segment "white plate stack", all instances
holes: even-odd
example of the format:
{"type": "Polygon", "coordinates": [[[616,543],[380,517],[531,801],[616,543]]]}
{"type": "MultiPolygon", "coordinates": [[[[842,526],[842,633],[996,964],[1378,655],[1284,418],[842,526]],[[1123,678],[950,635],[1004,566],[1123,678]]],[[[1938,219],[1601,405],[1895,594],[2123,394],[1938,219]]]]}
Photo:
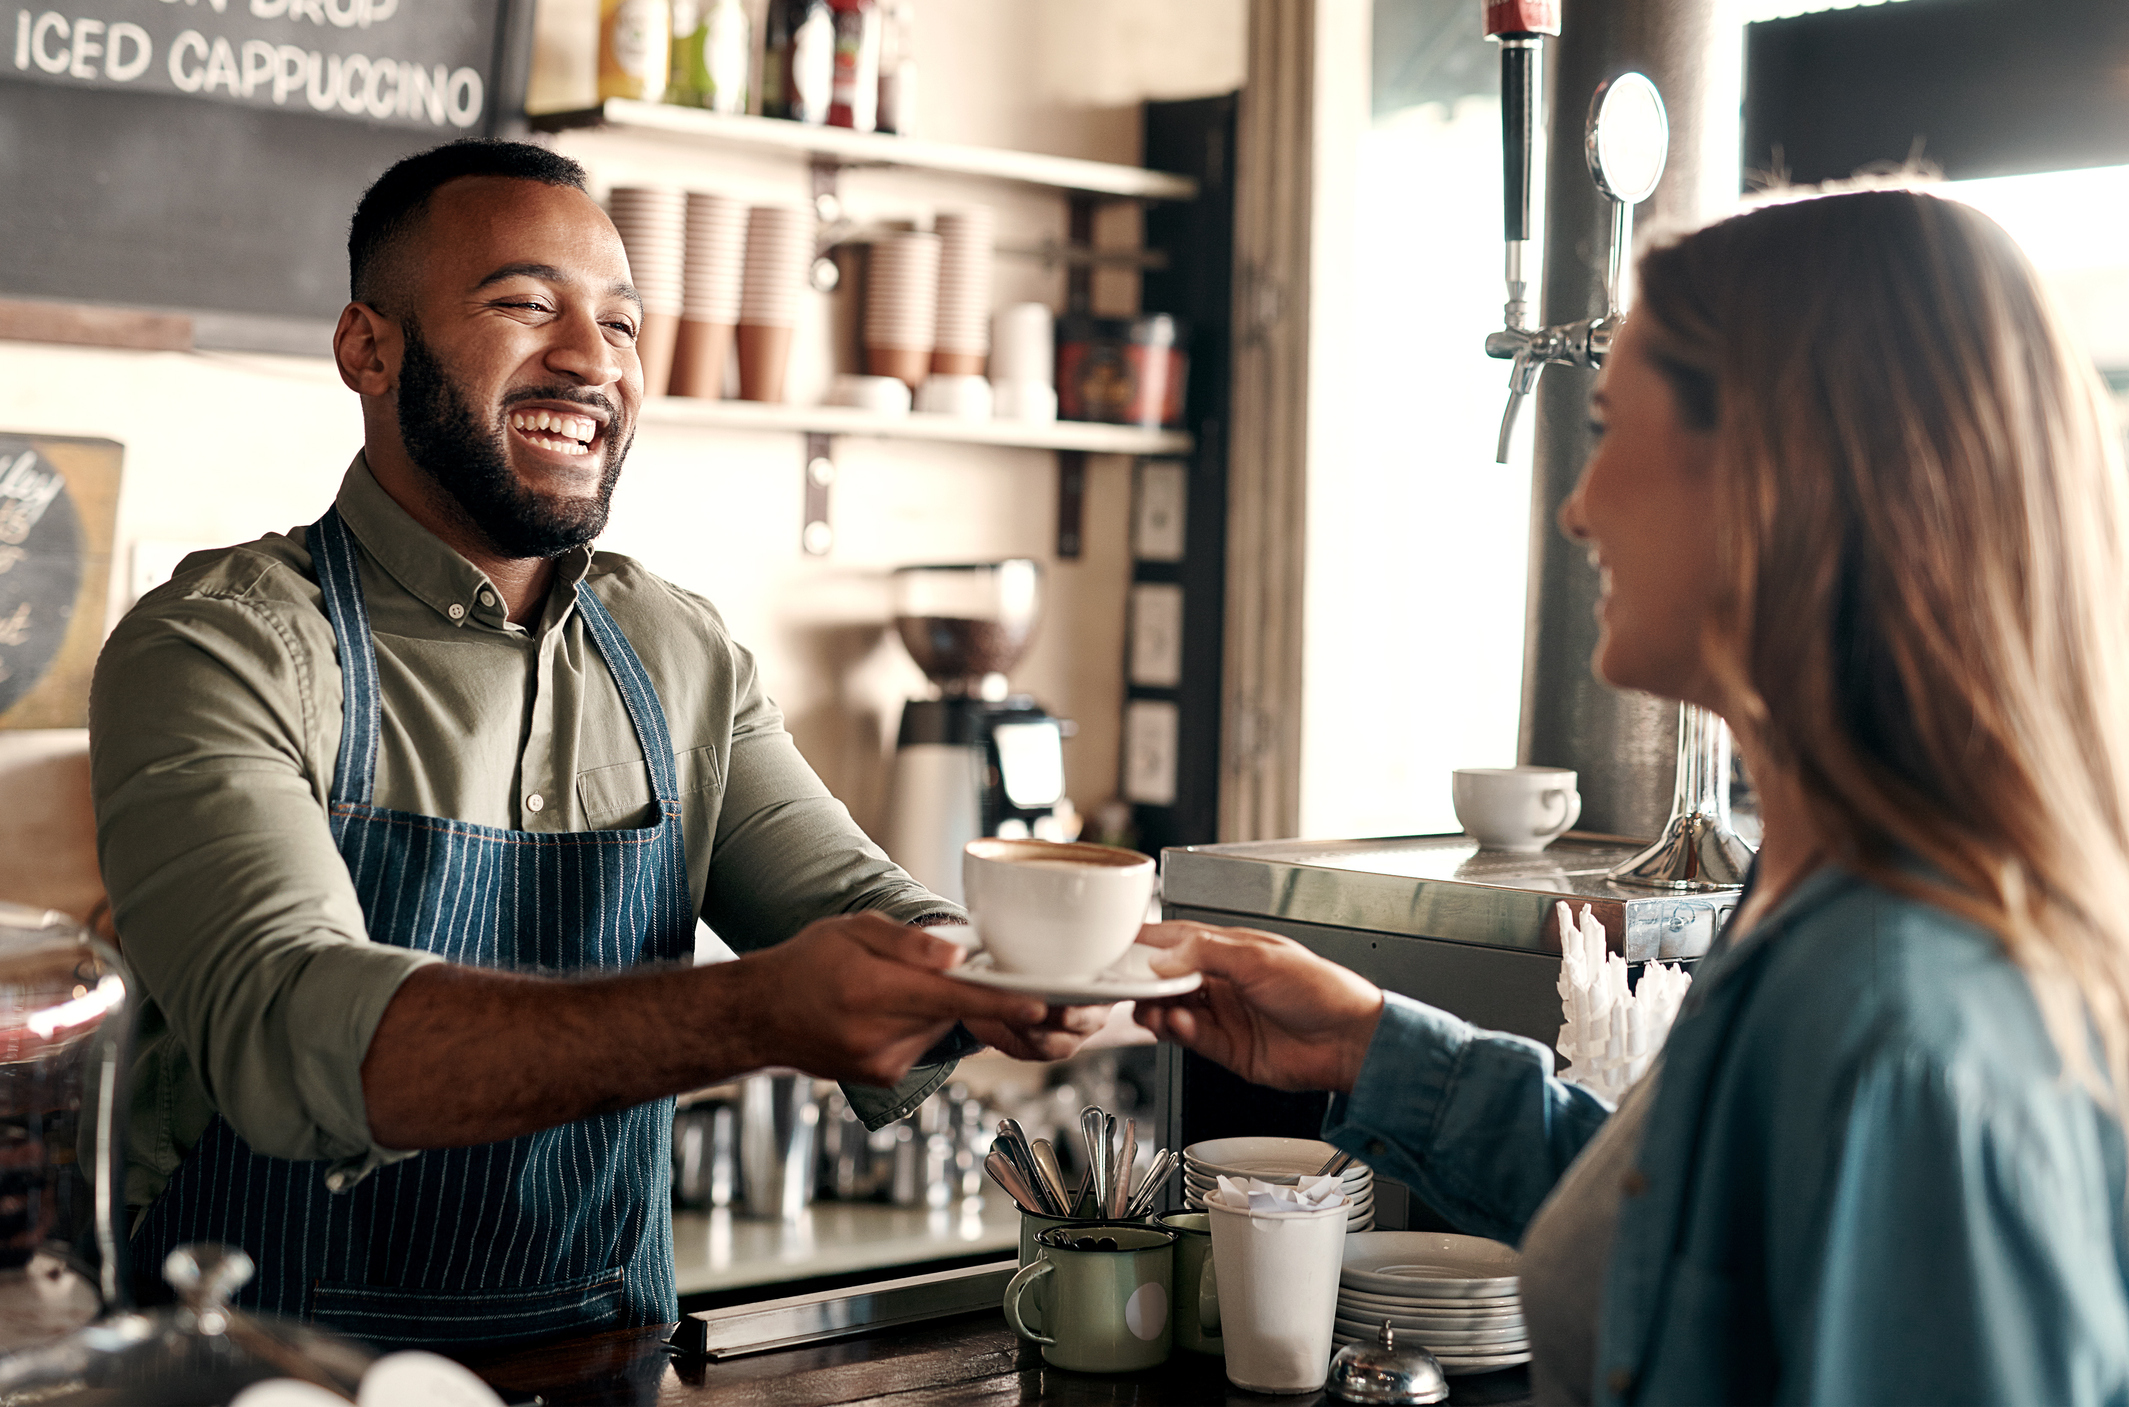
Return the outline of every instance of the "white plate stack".
{"type": "MultiPolygon", "coordinates": [[[[1293,1184],[1315,1173],[1340,1151],[1332,1145],[1317,1140],[1264,1136],[1248,1136],[1205,1141],[1186,1147],[1183,1154],[1184,1191],[1187,1210],[1205,1210],[1205,1194],[1216,1189],[1218,1176],[1253,1178],[1270,1183],[1293,1184]]],[[[1374,1223],[1374,1194],[1372,1170],[1360,1163],[1349,1163],[1341,1173],[1349,1209],[1347,1234],[1370,1230],[1374,1223]]]]}
{"type": "Polygon", "coordinates": [[[681,190],[666,187],[616,186],[609,193],[608,208],[628,259],[632,281],[643,302],[644,321],[637,346],[643,365],[646,395],[663,395],[667,389],[678,326],[683,309],[683,275],[686,247],[686,197],[681,190]]]}
{"type": "Polygon", "coordinates": [[[933,224],[940,241],[936,326],[931,370],[938,373],[982,376],[990,346],[989,332],[995,217],[991,207],[978,206],[939,211],[933,224]]]}
{"type": "Polygon", "coordinates": [[[1398,1336],[1425,1345],[1450,1375],[1486,1372],[1527,1362],[1530,1355],[1518,1290],[1519,1258],[1514,1248],[1486,1239],[1449,1233],[1377,1231],[1347,1236],[1333,1335],[1339,1343],[1376,1342],[1386,1320],[1398,1336]]]}

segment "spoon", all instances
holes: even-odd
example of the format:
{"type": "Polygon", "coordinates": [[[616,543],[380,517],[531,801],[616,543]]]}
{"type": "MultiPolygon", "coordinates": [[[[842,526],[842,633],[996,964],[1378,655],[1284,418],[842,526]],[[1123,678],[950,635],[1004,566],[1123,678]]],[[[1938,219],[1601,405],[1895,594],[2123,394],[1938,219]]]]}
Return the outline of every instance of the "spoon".
{"type": "Polygon", "coordinates": [[[1156,1151],[1146,1173],[1139,1181],[1126,1206],[1124,1220],[1135,1220],[1149,1211],[1160,1190],[1175,1167],[1177,1157],[1170,1149],[1156,1151]]]}
{"type": "Polygon", "coordinates": [[[1025,1212],[1036,1215],[1047,1215],[1042,1209],[1040,1200],[1008,1158],[995,1148],[986,1154],[984,1161],[985,1170],[995,1183],[1025,1212]]]}
{"type": "MultiPolygon", "coordinates": [[[[1095,1195],[1098,1209],[1101,1204],[1106,1185],[1106,1167],[1104,1131],[1105,1127],[1105,1116],[1099,1108],[1091,1105],[1082,1109],[1080,1116],[1080,1127],[1087,1154],[1088,1171],[1085,1190],[1095,1195]]],[[[1078,1207],[1076,1203],[1072,1211],[1077,1212],[1078,1207]]]]}
{"type": "Polygon", "coordinates": [[[1060,1165],[1053,1147],[1047,1139],[1032,1140],[1030,1147],[1037,1169],[1041,1175],[1041,1184],[1052,1196],[1060,1209],[1058,1215],[1071,1216],[1070,1205],[1064,1184],[1060,1165]]]}
{"type": "Polygon", "coordinates": [[[1134,1119],[1125,1119],[1115,1183],[1111,1193],[1110,1205],[1112,1217],[1120,1218],[1124,1216],[1133,1192],[1132,1179],[1138,1146],[1134,1119]]]}
{"type": "Polygon", "coordinates": [[[994,1142],[995,1146],[1002,1150],[1022,1179],[1035,1195],[1036,1205],[1052,1215],[1063,1216],[1068,1215],[1060,1200],[1051,1198],[1023,1129],[1015,1119],[1007,1117],[999,1119],[994,1142]]]}

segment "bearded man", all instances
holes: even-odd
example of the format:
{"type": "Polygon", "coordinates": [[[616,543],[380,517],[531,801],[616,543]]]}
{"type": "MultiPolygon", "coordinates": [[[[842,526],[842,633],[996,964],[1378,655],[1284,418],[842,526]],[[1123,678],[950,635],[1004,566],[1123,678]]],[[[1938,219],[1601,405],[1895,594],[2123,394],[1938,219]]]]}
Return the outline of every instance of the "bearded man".
{"type": "Polygon", "coordinates": [[[351,296],[333,337],[340,377],[361,398],[365,437],[331,508],[310,527],[190,558],[119,625],[98,664],[91,724],[100,855],[124,951],[145,988],[127,1136],[133,1260],[145,1275],[188,1240],[240,1245],[258,1266],[238,1301],[259,1311],[322,1322],[383,1345],[504,1342],[675,1319],[669,1197],[672,1096],[770,1065],[841,1079],[872,1126],[910,1111],[980,1039],[1033,1058],[1067,1055],[1107,1012],[1066,1011],[943,976],[962,950],[923,927],[963,917],[887,861],[805,764],[715,608],[621,556],[594,552],[644,392],[635,339],[642,315],[621,243],[572,162],[535,146],[467,141],[408,158],[369,189],[351,222],[351,296]],[[689,968],[698,915],[746,956],[689,968]]]}

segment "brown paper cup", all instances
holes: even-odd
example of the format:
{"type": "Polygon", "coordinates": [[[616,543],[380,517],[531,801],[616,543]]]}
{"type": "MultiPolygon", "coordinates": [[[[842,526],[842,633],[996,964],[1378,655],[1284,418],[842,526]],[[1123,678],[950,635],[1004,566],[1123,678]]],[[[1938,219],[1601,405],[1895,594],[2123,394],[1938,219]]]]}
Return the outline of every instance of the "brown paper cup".
{"type": "Polygon", "coordinates": [[[722,399],[726,365],[733,345],[734,329],[732,325],[683,319],[680,323],[672,368],[670,394],[711,399],[722,399]]]}
{"type": "Polygon", "coordinates": [[[779,403],[783,401],[786,372],[793,335],[793,328],[741,323],[736,331],[741,399],[763,402],[779,403]]]}
{"type": "Polygon", "coordinates": [[[866,373],[877,376],[890,376],[902,380],[914,391],[928,376],[932,368],[933,353],[928,348],[910,349],[867,346],[865,350],[866,373]]]}
{"type": "Polygon", "coordinates": [[[637,343],[637,349],[644,373],[644,393],[646,397],[666,395],[670,380],[680,321],[679,314],[670,312],[645,311],[637,343]]]}
{"type": "Polygon", "coordinates": [[[930,370],[932,374],[947,375],[984,375],[986,359],[984,354],[941,350],[934,349],[930,358],[930,370]]]}

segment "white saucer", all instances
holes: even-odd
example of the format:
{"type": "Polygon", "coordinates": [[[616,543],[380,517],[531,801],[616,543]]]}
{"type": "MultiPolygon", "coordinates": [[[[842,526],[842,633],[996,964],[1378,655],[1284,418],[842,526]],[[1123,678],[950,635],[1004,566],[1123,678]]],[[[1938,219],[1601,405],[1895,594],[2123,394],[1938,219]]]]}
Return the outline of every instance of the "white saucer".
{"type": "Polygon", "coordinates": [[[995,971],[990,954],[978,951],[955,968],[947,969],[945,975],[978,985],[1043,997],[1055,1004],[1088,1005],[1179,996],[1199,988],[1203,974],[1194,972],[1166,979],[1153,974],[1148,963],[1150,956],[1160,950],[1136,944],[1103,972],[1088,978],[1053,978],[995,971]]]}

